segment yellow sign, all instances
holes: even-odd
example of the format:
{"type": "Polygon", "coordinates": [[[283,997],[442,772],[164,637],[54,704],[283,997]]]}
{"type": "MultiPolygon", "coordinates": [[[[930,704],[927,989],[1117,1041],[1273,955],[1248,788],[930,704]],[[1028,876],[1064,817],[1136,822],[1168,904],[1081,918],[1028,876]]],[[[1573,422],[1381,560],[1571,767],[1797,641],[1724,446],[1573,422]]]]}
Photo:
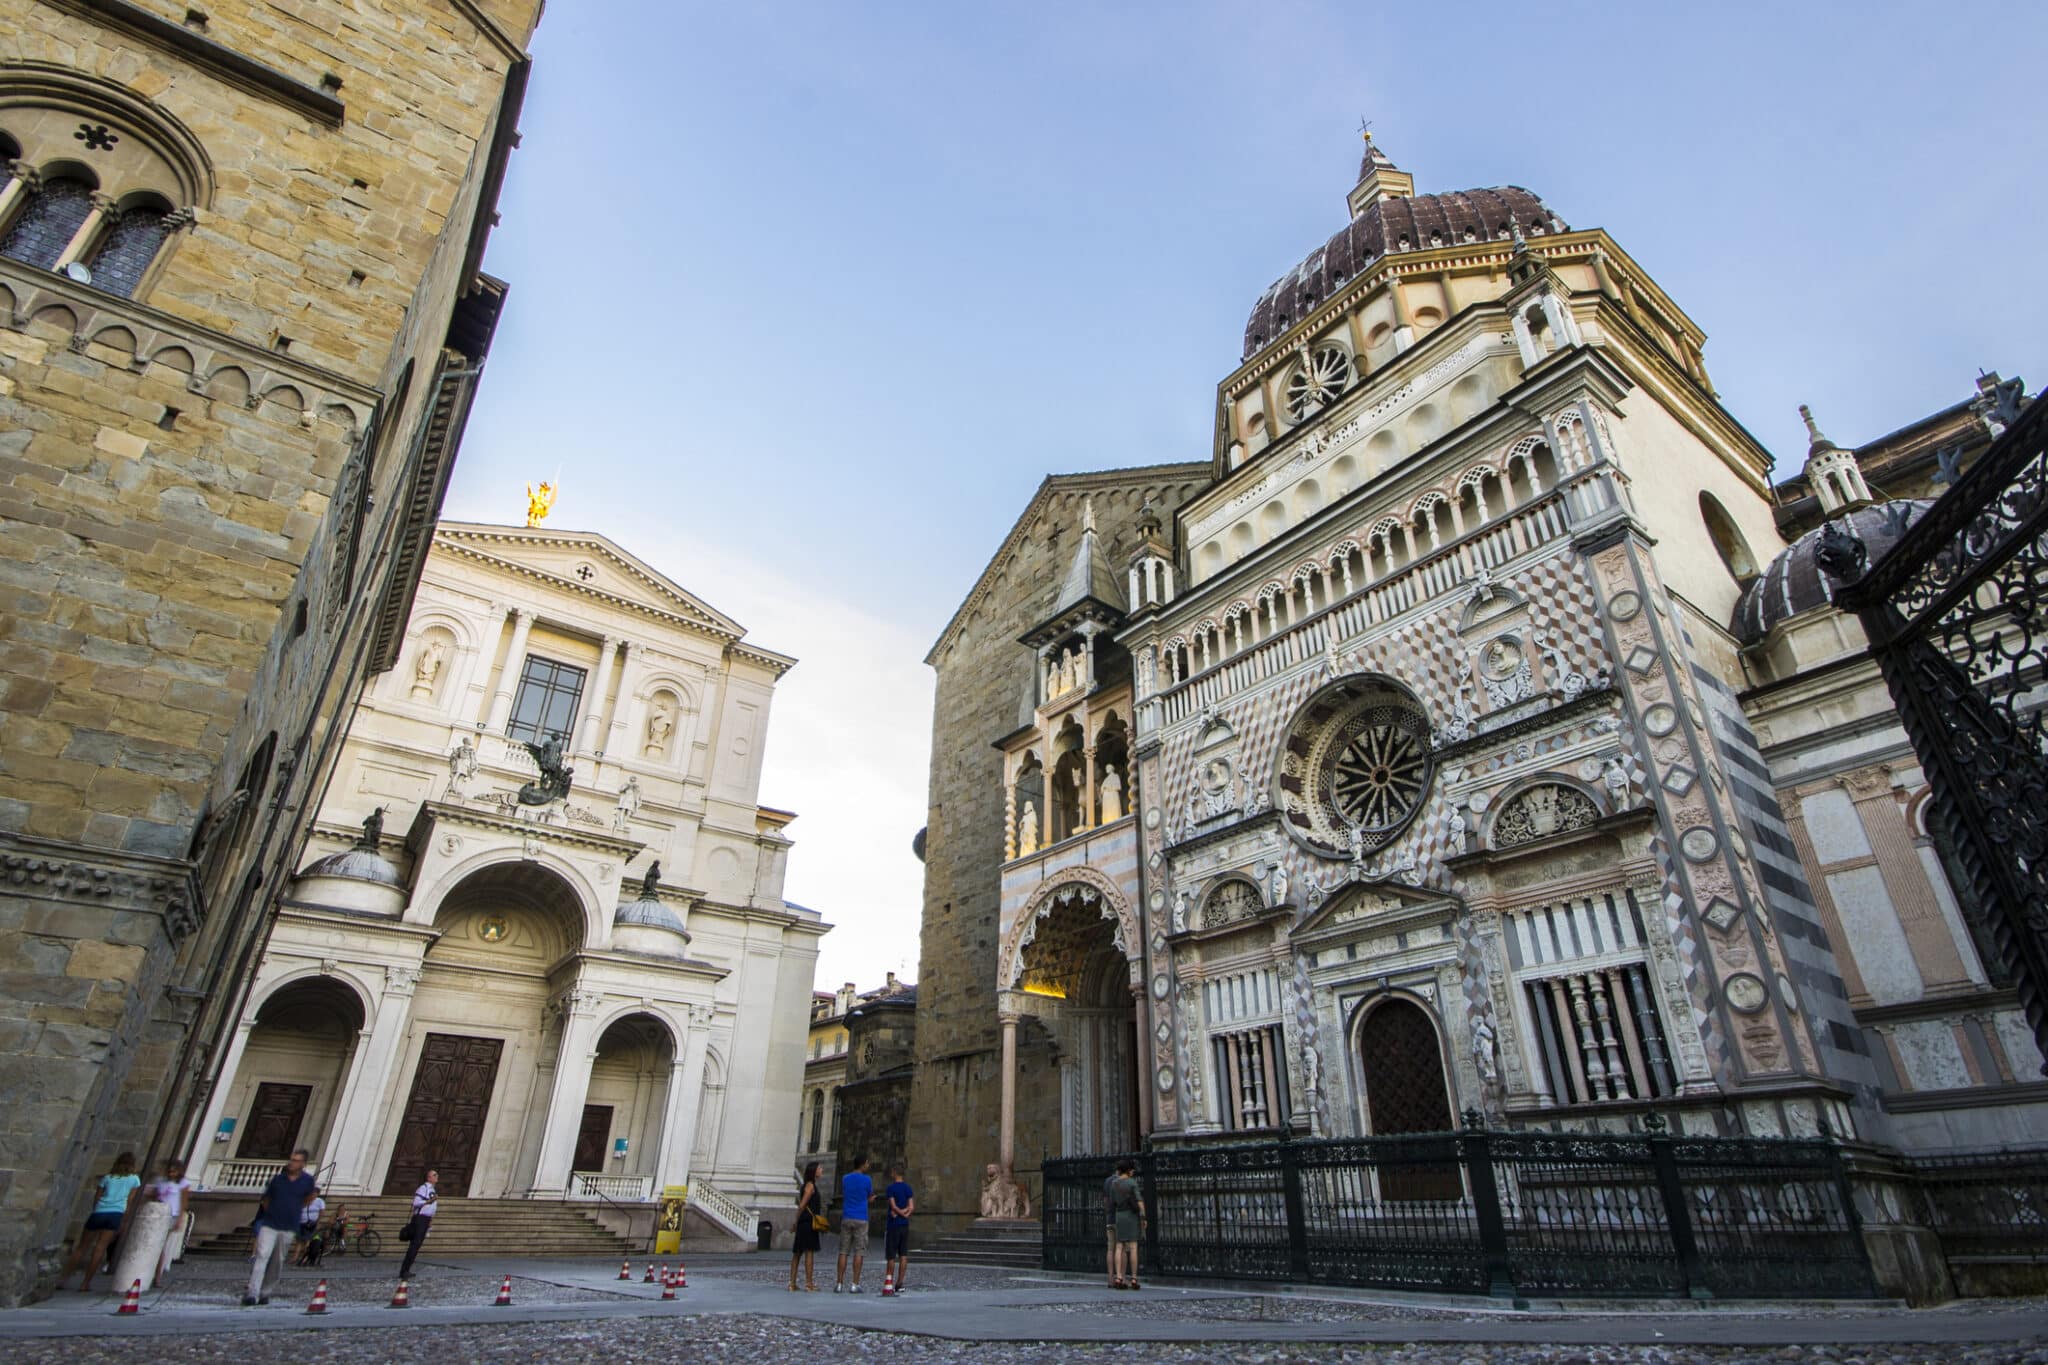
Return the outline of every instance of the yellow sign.
{"type": "Polygon", "coordinates": [[[679,1252],[688,1193],[688,1185],[665,1186],[662,1191],[660,1217],[656,1233],[654,1252],[660,1254],[679,1252]]]}

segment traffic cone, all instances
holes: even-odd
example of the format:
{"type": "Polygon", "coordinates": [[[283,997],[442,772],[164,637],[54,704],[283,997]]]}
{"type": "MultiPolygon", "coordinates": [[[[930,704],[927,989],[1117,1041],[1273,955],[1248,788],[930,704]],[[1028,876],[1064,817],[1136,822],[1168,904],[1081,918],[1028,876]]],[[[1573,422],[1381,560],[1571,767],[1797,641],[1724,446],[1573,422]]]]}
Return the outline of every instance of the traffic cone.
{"type": "Polygon", "coordinates": [[[325,1314],[328,1310],[328,1294],[327,1281],[323,1279],[318,1282],[313,1298],[306,1311],[309,1314],[325,1314]]]}
{"type": "Polygon", "coordinates": [[[880,1296],[891,1297],[895,1296],[895,1289],[892,1269],[885,1269],[885,1278],[880,1296]]]}
{"type": "Polygon", "coordinates": [[[654,1263],[650,1261],[646,1265],[646,1269],[643,1283],[650,1284],[655,1283],[655,1276],[654,1263]]]}
{"type": "Polygon", "coordinates": [[[503,1279],[493,1306],[511,1306],[512,1302],[511,1283],[511,1277],[508,1273],[503,1279]]]}
{"type": "Polygon", "coordinates": [[[675,1299],[675,1279],[665,1273],[663,1278],[661,1300],[670,1301],[675,1299]]]}
{"type": "Polygon", "coordinates": [[[679,1261],[676,1276],[676,1284],[678,1288],[687,1289],[687,1280],[686,1269],[682,1262],[679,1261]]]}
{"type": "Polygon", "coordinates": [[[126,1292],[124,1299],[117,1311],[118,1315],[134,1315],[139,1314],[139,1298],[141,1287],[141,1280],[137,1279],[132,1282],[130,1287],[126,1292]]]}
{"type": "Polygon", "coordinates": [[[671,1277],[669,1268],[665,1262],[661,1265],[660,1277],[660,1281],[665,1287],[671,1283],[671,1277]]]}
{"type": "Polygon", "coordinates": [[[405,1308],[409,1307],[408,1281],[401,1279],[398,1284],[392,1300],[388,1306],[392,1308],[405,1308]]]}
{"type": "Polygon", "coordinates": [[[630,1268],[630,1261],[622,1261],[621,1269],[618,1278],[621,1281],[631,1281],[630,1268]]]}

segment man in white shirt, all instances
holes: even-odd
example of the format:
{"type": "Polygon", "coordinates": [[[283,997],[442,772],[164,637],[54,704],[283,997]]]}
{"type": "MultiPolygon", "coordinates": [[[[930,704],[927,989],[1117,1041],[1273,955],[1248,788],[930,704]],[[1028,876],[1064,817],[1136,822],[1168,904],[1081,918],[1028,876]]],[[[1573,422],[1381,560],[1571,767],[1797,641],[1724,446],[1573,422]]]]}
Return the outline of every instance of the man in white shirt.
{"type": "Polygon", "coordinates": [[[437,1191],[438,1171],[429,1169],[423,1182],[414,1193],[412,1201],[413,1216],[410,1225],[413,1233],[399,1271],[399,1279],[408,1278],[418,1253],[426,1238],[438,1206],[437,1191]]]}

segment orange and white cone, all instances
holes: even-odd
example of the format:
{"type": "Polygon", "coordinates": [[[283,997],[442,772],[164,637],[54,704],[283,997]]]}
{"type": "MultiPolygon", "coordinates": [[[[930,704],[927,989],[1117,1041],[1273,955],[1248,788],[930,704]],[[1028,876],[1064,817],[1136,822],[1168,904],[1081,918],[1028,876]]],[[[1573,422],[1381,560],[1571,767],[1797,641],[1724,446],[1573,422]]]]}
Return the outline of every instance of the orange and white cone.
{"type": "Polygon", "coordinates": [[[621,1269],[618,1278],[621,1281],[630,1281],[632,1277],[630,1273],[630,1261],[622,1261],[621,1269]]]}
{"type": "Polygon", "coordinates": [[[125,1294],[124,1299],[116,1312],[120,1315],[135,1315],[140,1313],[139,1298],[141,1287],[140,1279],[135,1279],[125,1294]]]}
{"type": "Polygon", "coordinates": [[[661,1300],[675,1300],[675,1278],[664,1274],[662,1285],[661,1300]]]}
{"type": "Polygon", "coordinates": [[[318,1281],[312,1300],[306,1310],[307,1314],[325,1314],[328,1310],[328,1287],[326,1279],[318,1281]]]}
{"type": "Polygon", "coordinates": [[[401,1279],[398,1283],[392,1299],[388,1307],[393,1308],[405,1308],[409,1307],[408,1281],[401,1279]]]}
{"type": "Polygon", "coordinates": [[[493,1306],[512,1306],[511,1277],[508,1273],[503,1279],[493,1306]]]}
{"type": "Polygon", "coordinates": [[[654,1263],[650,1261],[646,1265],[645,1275],[643,1279],[643,1283],[652,1284],[656,1282],[655,1275],[654,1263]]]}
{"type": "Polygon", "coordinates": [[[891,1297],[895,1296],[895,1289],[892,1269],[885,1269],[885,1278],[880,1296],[891,1297]]]}
{"type": "Polygon", "coordinates": [[[683,1263],[679,1261],[675,1278],[677,1288],[687,1289],[687,1280],[686,1269],[683,1263]]]}

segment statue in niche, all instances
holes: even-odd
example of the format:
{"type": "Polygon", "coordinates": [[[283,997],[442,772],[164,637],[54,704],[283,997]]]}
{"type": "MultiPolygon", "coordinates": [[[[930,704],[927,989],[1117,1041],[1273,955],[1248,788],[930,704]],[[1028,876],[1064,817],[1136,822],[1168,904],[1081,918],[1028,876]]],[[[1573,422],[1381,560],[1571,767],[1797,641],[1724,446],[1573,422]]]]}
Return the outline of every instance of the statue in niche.
{"type": "Polygon", "coordinates": [[[1026,799],[1020,812],[1017,835],[1017,845],[1020,856],[1035,853],[1039,847],[1039,820],[1034,800],[1026,799]]]}
{"type": "Polygon", "coordinates": [[[669,707],[663,702],[657,701],[649,714],[644,751],[647,755],[659,756],[665,753],[667,743],[674,726],[674,717],[669,707]]]}
{"type": "Polygon", "coordinates": [[[540,774],[538,781],[522,784],[516,797],[521,805],[541,806],[551,804],[566,797],[572,785],[573,769],[564,764],[564,735],[556,731],[543,745],[522,741],[522,746],[533,759],[540,774]]]}
{"type": "Polygon", "coordinates": [[[1024,1220],[1030,1217],[1030,1199],[1023,1186],[1013,1178],[1010,1172],[996,1162],[986,1164],[981,1190],[980,1206],[982,1219],[1024,1220]]]}
{"type": "Polygon", "coordinates": [[[1102,822],[1106,824],[1122,818],[1124,811],[1122,795],[1122,781],[1114,767],[1107,767],[1098,788],[1102,814],[1102,822]]]}
{"type": "Polygon", "coordinates": [[[446,641],[441,636],[429,636],[419,652],[415,668],[415,678],[411,688],[413,697],[430,697],[434,690],[435,683],[447,656],[448,648],[446,641]]]}
{"type": "Polygon", "coordinates": [[[1471,1048],[1475,1065],[1483,1082],[1490,1086],[1497,1083],[1498,1077],[1496,1054],[1496,1038],[1494,1026],[1486,1016],[1480,1015],[1473,1022],[1471,1048]]]}
{"type": "Polygon", "coordinates": [[[1186,932],[1188,927],[1188,916],[1191,908],[1192,896],[1191,891],[1183,890],[1178,895],[1175,901],[1171,919],[1172,932],[1179,933],[1186,932]]]}
{"type": "Polygon", "coordinates": [[[1497,709],[1507,707],[1532,695],[1534,688],[1533,672],[1527,658],[1511,639],[1501,636],[1490,642],[1481,652],[1481,672],[1490,708],[1497,709]]]}
{"type": "Polygon", "coordinates": [[[631,819],[637,811],[641,802],[641,793],[637,783],[637,776],[629,778],[619,794],[618,803],[613,822],[614,831],[624,833],[631,819]]]}
{"type": "Polygon", "coordinates": [[[1270,878],[1270,903],[1275,907],[1287,904],[1290,887],[1289,879],[1284,863],[1277,860],[1271,865],[1270,878]]]}
{"type": "Polygon", "coordinates": [[[478,766],[477,750],[471,739],[466,735],[449,755],[448,764],[450,779],[448,786],[448,795],[458,797],[464,796],[464,786],[476,773],[478,766]]]}
{"type": "Polygon", "coordinates": [[[1621,758],[1617,756],[1608,759],[1603,772],[1603,780],[1609,796],[1611,810],[1618,812],[1628,808],[1629,779],[1621,758]]]}
{"type": "Polygon", "coordinates": [[[1447,824],[1447,834],[1450,850],[1453,855],[1466,851],[1469,826],[1462,808],[1452,807],[1447,824]]]}
{"type": "Polygon", "coordinates": [[[1045,661],[1044,697],[1048,700],[1060,694],[1062,690],[1060,683],[1060,663],[1056,656],[1048,656],[1045,661]]]}
{"type": "Polygon", "coordinates": [[[374,809],[362,822],[362,832],[353,844],[356,848],[373,852],[377,851],[383,834],[384,818],[384,807],[379,807],[374,809]]]}

